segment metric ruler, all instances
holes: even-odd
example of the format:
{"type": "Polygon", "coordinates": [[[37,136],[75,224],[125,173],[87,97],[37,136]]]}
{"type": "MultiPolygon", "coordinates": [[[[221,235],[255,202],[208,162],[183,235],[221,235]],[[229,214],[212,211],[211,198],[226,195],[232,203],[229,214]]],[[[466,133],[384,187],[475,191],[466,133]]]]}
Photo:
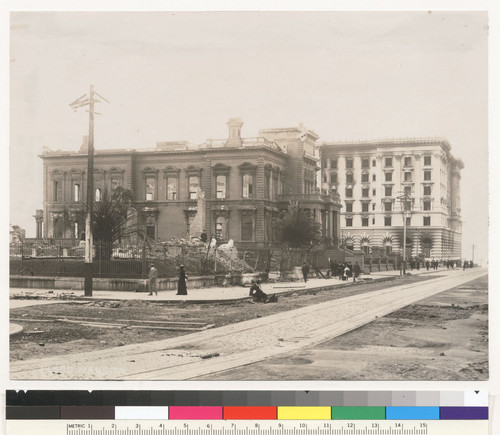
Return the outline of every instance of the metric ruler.
{"type": "Polygon", "coordinates": [[[126,420],[6,420],[7,435],[29,434],[34,435],[472,435],[488,435],[488,420],[431,420],[427,421],[409,420],[362,420],[342,421],[338,420],[270,421],[241,420],[235,421],[222,421],[202,420],[196,421],[126,420]]]}

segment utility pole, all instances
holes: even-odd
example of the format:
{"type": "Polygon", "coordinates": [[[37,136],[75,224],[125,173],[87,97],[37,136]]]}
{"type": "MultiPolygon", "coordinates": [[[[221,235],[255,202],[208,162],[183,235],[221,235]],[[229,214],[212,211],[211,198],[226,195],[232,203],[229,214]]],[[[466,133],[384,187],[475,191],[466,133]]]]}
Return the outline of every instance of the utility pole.
{"type": "Polygon", "coordinates": [[[407,192],[405,190],[404,195],[403,195],[398,198],[403,204],[403,258],[402,271],[402,275],[405,276],[406,272],[406,232],[407,234],[406,216],[407,206],[409,199],[407,192]]]}
{"type": "Polygon", "coordinates": [[[474,266],[474,252],[475,244],[472,244],[472,263],[474,266]]]}
{"type": "Polygon", "coordinates": [[[69,105],[75,112],[78,107],[89,106],[89,126],[88,149],[87,185],[85,237],[85,253],[84,276],[84,295],[91,297],[93,289],[92,282],[93,252],[92,217],[93,213],[94,193],[94,185],[93,181],[94,175],[94,114],[100,114],[94,111],[94,104],[101,101],[95,97],[96,95],[103,100],[109,103],[109,101],[94,91],[93,85],[90,85],[89,95],[85,94],[69,105]]]}

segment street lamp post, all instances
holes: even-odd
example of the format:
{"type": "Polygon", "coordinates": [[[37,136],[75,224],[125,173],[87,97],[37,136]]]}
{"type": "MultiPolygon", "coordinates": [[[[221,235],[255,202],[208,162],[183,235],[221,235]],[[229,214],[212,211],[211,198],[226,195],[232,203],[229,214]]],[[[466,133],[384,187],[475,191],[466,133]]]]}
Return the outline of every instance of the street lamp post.
{"type": "Polygon", "coordinates": [[[402,208],[403,212],[403,253],[402,270],[401,272],[404,277],[406,273],[406,235],[407,231],[406,218],[407,206],[409,199],[407,192],[405,190],[404,195],[403,195],[397,198],[402,202],[403,206],[402,208]]]}

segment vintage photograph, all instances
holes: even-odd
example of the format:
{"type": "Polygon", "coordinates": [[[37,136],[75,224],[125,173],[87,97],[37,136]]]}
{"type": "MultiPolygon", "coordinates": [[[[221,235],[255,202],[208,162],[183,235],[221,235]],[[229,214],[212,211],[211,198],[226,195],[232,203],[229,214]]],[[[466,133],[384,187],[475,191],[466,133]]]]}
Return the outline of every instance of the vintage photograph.
{"type": "Polygon", "coordinates": [[[10,319],[10,380],[329,380],[488,381],[488,15],[487,11],[257,12],[10,12],[10,319]]]}

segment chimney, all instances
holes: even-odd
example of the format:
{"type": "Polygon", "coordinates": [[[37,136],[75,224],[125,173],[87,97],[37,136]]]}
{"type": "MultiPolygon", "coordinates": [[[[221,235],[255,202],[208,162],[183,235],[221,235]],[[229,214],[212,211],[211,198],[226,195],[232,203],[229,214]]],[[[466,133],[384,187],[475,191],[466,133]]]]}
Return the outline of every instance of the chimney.
{"type": "Polygon", "coordinates": [[[242,145],[241,132],[241,128],[243,124],[240,118],[230,118],[227,124],[229,131],[229,136],[226,142],[226,147],[241,147],[242,145]]]}
{"type": "Polygon", "coordinates": [[[83,137],[82,135],[82,143],[79,152],[82,153],[88,153],[88,135],[84,135],[83,137]]]}

